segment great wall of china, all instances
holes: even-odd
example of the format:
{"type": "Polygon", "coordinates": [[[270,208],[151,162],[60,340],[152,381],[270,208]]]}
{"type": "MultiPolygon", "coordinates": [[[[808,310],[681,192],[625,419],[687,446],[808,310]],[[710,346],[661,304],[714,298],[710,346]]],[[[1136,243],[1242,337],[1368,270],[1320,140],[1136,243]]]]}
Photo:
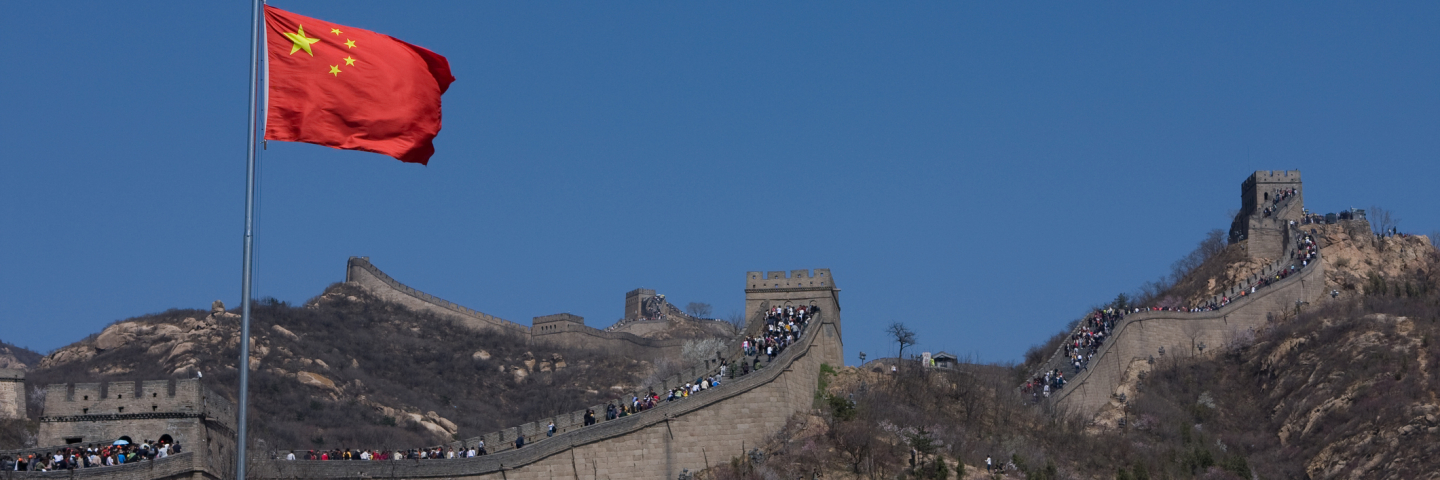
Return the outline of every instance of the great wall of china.
{"type": "MultiPolygon", "coordinates": [[[[746,273],[747,335],[760,328],[759,313],[774,305],[799,304],[818,306],[821,314],[798,342],[765,368],[679,402],[668,402],[642,413],[583,427],[581,410],[454,442],[454,446],[470,446],[483,439],[493,454],[469,459],[446,461],[339,462],[253,460],[249,471],[258,478],[576,478],[675,478],[683,470],[696,471],[745,454],[781,429],[791,415],[812,408],[821,364],[843,365],[839,293],[827,269],[746,273]],[[517,450],[509,444],[517,434],[537,440],[517,450]],[[552,421],[560,428],[557,436],[543,437],[544,425],[552,421]]],[[[1292,311],[1325,296],[1325,262],[1322,256],[1300,269],[1297,273],[1211,312],[1146,311],[1125,316],[1085,369],[1050,400],[1059,411],[1092,417],[1112,402],[1125,377],[1155,357],[1203,354],[1203,345],[1221,347],[1263,327],[1273,316],[1292,311]]],[[[682,340],[654,340],[622,331],[606,331],[584,326],[582,318],[562,314],[536,318],[530,327],[482,313],[415,290],[384,274],[364,257],[350,258],[345,279],[388,301],[450,317],[477,330],[496,329],[562,345],[600,345],[618,352],[671,351],[683,344],[682,340]]],[[[1299,230],[1288,222],[1299,219],[1304,208],[1299,193],[1299,172],[1261,172],[1253,174],[1242,186],[1242,210],[1232,226],[1231,241],[1243,243],[1252,258],[1278,258],[1257,275],[1263,278],[1290,266],[1299,230]],[[1293,185],[1298,193],[1261,213],[1269,198],[1264,190],[1277,184],[1293,185]]],[[[6,472],[15,478],[83,477],[98,479],[179,478],[225,478],[224,443],[215,447],[144,464],[66,472],[6,472]]],[[[634,396],[653,387],[659,390],[713,371],[718,362],[708,363],[639,390],[634,396]]],[[[733,342],[717,354],[717,359],[738,359],[738,348],[733,342]]],[[[1236,299],[1239,287],[1233,287],[1224,294],[1236,299]]],[[[1047,366],[1063,361],[1058,350],[1047,366]]],[[[91,413],[84,410],[74,421],[91,413]]]]}

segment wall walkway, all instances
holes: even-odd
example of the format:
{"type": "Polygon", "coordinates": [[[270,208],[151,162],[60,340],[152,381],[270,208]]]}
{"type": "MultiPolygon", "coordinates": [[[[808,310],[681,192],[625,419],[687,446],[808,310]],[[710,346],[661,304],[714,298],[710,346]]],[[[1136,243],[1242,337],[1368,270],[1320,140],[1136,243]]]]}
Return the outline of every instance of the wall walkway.
{"type": "MultiPolygon", "coordinates": [[[[471,459],[354,462],[338,461],[271,461],[251,472],[258,478],[434,478],[517,479],[565,478],[582,479],[673,479],[684,469],[695,471],[724,462],[762,444],[783,426],[792,414],[812,408],[821,363],[843,359],[837,314],[816,319],[800,342],[783,352],[770,366],[680,401],[669,402],[637,414],[563,432],[554,437],[528,436],[534,443],[471,459]]],[[[501,447],[488,441],[486,447],[501,447]]]]}
{"type": "Polygon", "coordinates": [[[1193,313],[1187,312],[1149,311],[1129,314],[1115,326],[1109,339],[1096,353],[1089,366],[1051,398],[1058,410],[1091,417],[1107,404],[1125,376],[1125,371],[1136,359],[1163,358],[1159,349],[1164,348],[1167,355],[1200,355],[1202,344],[1212,348],[1221,348],[1259,330],[1275,315],[1294,310],[1298,302],[1316,302],[1325,294],[1325,264],[1323,258],[1318,259],[1296,274],[1233,302],[1219,310],[1193,313]]]}

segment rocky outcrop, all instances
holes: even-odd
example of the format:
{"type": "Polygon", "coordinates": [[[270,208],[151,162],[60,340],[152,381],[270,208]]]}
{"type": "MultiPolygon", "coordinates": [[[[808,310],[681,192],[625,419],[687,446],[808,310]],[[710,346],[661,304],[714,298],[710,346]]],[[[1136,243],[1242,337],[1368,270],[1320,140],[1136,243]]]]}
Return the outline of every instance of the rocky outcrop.
{"type": "Polygon", "coordinates": [[[1326,277],[1327,288],[1348,295],[1364,294],[1373,281],[1372,276],[1387,280],[1402,279],[1416,274],[1432,261],[1438,252],[1425,235],[1414,235],[1377,237],[1372,233],[1369,222],[1361,219],[1326,225],[1303,225],[1302,230],[1314,233],[1329,265],[1326,277]]]}

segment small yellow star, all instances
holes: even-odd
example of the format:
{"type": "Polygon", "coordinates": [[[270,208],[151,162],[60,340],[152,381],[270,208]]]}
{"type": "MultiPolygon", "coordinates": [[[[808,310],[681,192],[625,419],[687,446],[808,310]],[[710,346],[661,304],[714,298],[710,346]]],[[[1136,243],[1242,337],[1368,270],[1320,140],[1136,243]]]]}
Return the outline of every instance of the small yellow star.
{"type": "Polygon", "coordinates": [[[330,67],[330,71],[326,73],[331,73],[338,78],[338,74],[342,72],[338,69],[338,65],[331,65],[330,67]]]}
{"type": "Polygon", "coordinates": [[[338,36],[339,35],[342,33],[338,28],[332,28],[331,32],[336,35],[338,36]]]}
{"type": "Polygon", "coordinates": [[[343,59],[346,63],[347,66],[353,66],[355,61],[356,60],[351,57],[347,56],[347,57],[343,59]]]}
{"type": "Polygon", "coordinates": [[[287,32],[282,32],[283,36],[291,40],[293,44],[290,55],[302,49],[313,57],[313,53],[311,48],[311,44],[319,42],[319,39],[307,37],[303,29],[303,25],[298,26],[298,31],[293,33],[287,32]]]}
{"type": "Polygon", "coordinates": [[[356,46],[355,41],[348,39],[345,43],[348,49],[349,48],[353,48],[356,46]]]}

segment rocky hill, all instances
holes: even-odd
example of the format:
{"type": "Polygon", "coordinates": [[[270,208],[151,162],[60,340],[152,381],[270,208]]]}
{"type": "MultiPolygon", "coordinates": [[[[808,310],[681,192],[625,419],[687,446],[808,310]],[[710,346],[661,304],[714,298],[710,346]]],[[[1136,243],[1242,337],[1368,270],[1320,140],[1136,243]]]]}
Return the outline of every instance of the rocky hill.
{"type": "Polygon", "coordinates": [[[25,348],[16,346],[6,342],[0,341],[0,369],[26,370],[40,361],[43,355],[25,348]]]}
{"type": "MultiPolygon", "coordinates": [[[[446,319],[375,299],[357,287],[338,283],[300,307],[266,300],[253,306],[251,363],[252,433],[269,447],[283,450],[349,446],[418,447],[487,432],[606,401],[622,391],[629,391],[655,372],[657,362],[672,368],[678,359],[623,358],[596,351],[528,345],[530,338],[471,330],[446,319]]],[[[63,347],[45,357],[29,374],[28,384],[191,377],[200,375],[207,385],[234,398],[239,314],[217,305],[210,310],[173,310],[117,322],[91,338],[63,347]]]]}

